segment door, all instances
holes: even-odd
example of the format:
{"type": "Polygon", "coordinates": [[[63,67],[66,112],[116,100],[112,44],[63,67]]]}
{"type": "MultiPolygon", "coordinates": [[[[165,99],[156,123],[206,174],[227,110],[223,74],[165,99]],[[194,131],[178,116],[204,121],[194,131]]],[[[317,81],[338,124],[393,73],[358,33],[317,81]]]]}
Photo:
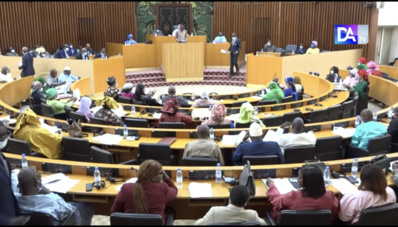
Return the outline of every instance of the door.
{"type": "Polygon", "coordinates": [[[192,31],[192,8],[191,4],[156,4],[156,25],[163,31],[164,35],[171,35],[174,30],[174,26],[180,24],[184,25],[189,35],[192,31]]]}

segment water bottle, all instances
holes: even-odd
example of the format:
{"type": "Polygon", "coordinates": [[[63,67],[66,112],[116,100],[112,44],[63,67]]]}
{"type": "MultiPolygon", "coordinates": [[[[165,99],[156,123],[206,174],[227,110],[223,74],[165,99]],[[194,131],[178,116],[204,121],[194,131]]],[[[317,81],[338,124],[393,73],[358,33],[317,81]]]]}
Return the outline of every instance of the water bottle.
{"type": "Polygon", "coordinates": [[[360,117],[358,114],[355,121],[355,127],[359,126],[360,122],[360,117]]]}
{"type": "Polygon", "coordinates": [[[330,182],[330,173],[329,166],[326,166],[326,168],[324,172],[324,178],[325,186],[328,186],[330,182]]]}
{"type": "Polygon", "coordinates": [[[234,122],[231,122],[230,128],[234,128],[234,122]]]}
{"type": "Polygon", "coordinates": [[[265,92],[265,88],[263,87],[261,91],[261,96],[264,96],[265,92]]]}
{"type": "Polygon", "coordinates": [[[183,178],[181,168],[178,168],[176,175],[177,188],[182,188],[183,180],[183,178]]]}
{"type": "Polygon", "coordinates": [[[258,106],[255,106],[254,115],[258,115],[258,106]]]}
{"type": "Polygon", "coordinates": [[[99,167],[95,167],[94,176],[94,185],[96,186],[101,185],[101,177],[100,172],[98,168],[99,167]]]}
{"type": "Polygon", "coordinates": [[[338,81],[338,79],[335,75],[334,82],[335,83],[339,82],[338,81]]]}
{"type": "Polygon", "coordinates": [[[193,102],[195,99],[195,95],[196,94],[192,93],[192,97],[191,98],[193,102]]]}
{"type": "Polygon", "coordinates": [[[25,154],[22,154],[21,163],[22,168],[28,167],[28,162],[25,156],[25,154]]]}
{"type": "Polygon", "coordinates": [[[126,124],[124,124],[124,127],[123,132],[124,138],[127,138],[128,136],[128,130],[126,124]]]}
{"type": "Polygon", "coordinates": [[[214,132],[213,128],[210,128],[210,138],[213,142],[214,140],[214,132]]]}
{"type": "Polygon", "coordinates": [[[191,36],[193,36],[193,32],[191,32],[191,36]]]}
{"type": "Polygon", "coordinates": [[[358,162],[357,158],[355,158],[351,168],[351,175],[353,178],[357,178],[358,166],[358,162]]]}
{"type": "Polygon", "coordinates": [[[135,107],[136,106],[132,105],[131,111],[132,113],[133,118],[136,114],[135,107]]]}
{"type": "Polygon", "coordinates": [[[217,167],[215,173],[215,179],[216,183],[221,183],[222,181],[222,171],[220,167],[220,163],[217,163],[217,167]]]}
{"type": "Polygon", "coordinates": [[[373,120],[376,121],[377,121],[377,110],[375,110],[373,114],[373,120]]]}
{"type": "Polygon", "coordinates": [[[393,113],[393,107],[391,107],[388,113],[388,121],[389,123],[392,119],[393,113]]]}
{"type": "Polygon", "coordinates": [[[256,51],[256,56],[258,56],[258,51],[256,51]]]}
{"type": "Polygon", "coordinates": [[[212,105],[209,106],[209,111],[213,110],[212,109],[212,105]]]}

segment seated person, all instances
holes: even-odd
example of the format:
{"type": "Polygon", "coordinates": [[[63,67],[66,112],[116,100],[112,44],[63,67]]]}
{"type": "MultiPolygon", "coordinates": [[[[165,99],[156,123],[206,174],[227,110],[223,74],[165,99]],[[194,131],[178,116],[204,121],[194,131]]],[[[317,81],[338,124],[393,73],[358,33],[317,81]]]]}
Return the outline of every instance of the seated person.
{"type": "Polygon", "coordinates": [[[177,32],[176,31],[175,38],[178,43],[185,43],[187,42],[188,34],[186,30],[185,31],[185,26],[183,25],[182,24],[177,32]]]}
{"type": "Polygon", "coordinates": [[[219,32],[218,36],[213,40],[213,44],[216,43],[223,43],[227,42],[226,37],[221,33],[223,32],[219,32]]]}
{"type": "Polygon", "coordinates": [[[194,225],[209,225],[217,223],[235,223],[256,221],[261,223],[261,225],[266,225],[264,219],[260,218],[255,210],[247,209],[245,210],[244,208],[247,204],[250,198],[249,192],[246,186],[238,185],[234,186],[230,192],[229,199],[229,204],[226,206],[215,206],[211,207],[204,217],[196,221],[194,225]]]}
{"type": "Polygon", "coordinates": [[[80,100],[80,102],[79,109],[75,112],[85,115],[87,122],[90,122],[90,117],[94,116],[93,115],[90,111],[90,107],[92,103],[92,101],[89,97],[83,96],[80,100]]]}
{"type": "Polygon", "coordinates": [[[394,111],[393,120],[389,123],[388,130],[387,128],[388,134],[392,135],[391,136],[391,143],[398,143],[398,108],[395,108],[394,111]]]}
{"type": "Polygon", "coordinates": [[[302,84],[301,83],[301,78],[299,76],[295,76],[294,78],[294,82],[297,94],[302,94],[304,89],[303,88],[302,84]]]}
{"type": "MultiPolygon", "coordinates": [[[[293,95],[294,92],[296,92],[296,88],[294,82],[294,78],[290,76],[288,76],[287,78],[286,76],[285,83],[286,81],[286,86],[287,88],[283,90],[284,96],[287,97],[293,95]]],[[[296,97],[295,98],[296,100],[296,97]]]]}
{"type": "Polygon", "coordinates": [[[6,66],[4,66],[1,71],[0,74],[0,83],[5,83],[13,81],[12,75],[10,73],[10,69],[6,66]]]}
{"type": "Polygon", "coordinates": [[[181,107],[190,107],[190,105],[187,100],[180,96],[176,96],[176,90],[174,86],[170,86],[168,89],[168,96],[163,96],[162,99],[162,103],[165,103],[167,100],[171,98],[176,97],[178,102],[181,107]]]}
{"type": "Polygon", "coordinates": [[[340,206],[339,219],[344,222],[349,222],[354,225],[359,219],[362,210],[370,207],[374,207],[396,202],[396,197],[395,193],[393,189],[387,186],[387,181],[384,173],[382,169],[376,165],[368,164],[363,167],[361,171],[360,178],[360,184],[358,187],[358,191],[354,193],[344,195],[340,201],[340,206]]]}
{"type": "Polygon", "coordinates": [[[118,85],[114,76],[112,76],[107,79],[107,83],[109,87],[107,88],[106,93],[105,95],[114,98],[112,99],[117,99],[120,93],[120,91],[117,87],[118,85]]]}
{"type": "Polygon", "coordinates": [[[36,114],[30,109],[27,109],[20,114],[17,119],[16,125],[14,129],[13,137],[16,139],[23,140],[28,142],[31,150],[35,151],[49,158],[61,158],[61,146],[62,136],[57,133],[53,134],[46,129],[41,127],[41,123],[38,119],[36,114]]]}
{"type": "Polygon", "coordinates": [[[70,58],[69,51],[69,46],[68,44],[64,44],[63,49],[59,52],[60,58],[70,58]]]}
{"type": "Polygon", "coordinates": [[[332,83],[339,83],[342,79],[340,75],[339,74],[339,70],[337,66],[333,66],[331,69],[330,75],[329,73],[326,78],[326,79],[332,83]]]}
{"type": "Polygon", "coordinates": [[[276,47],[275,46],[271,44],[271,40],[267,40],[269,41],[264,45],[264,52],[274,52],[276,51],[276,47]]]}
{"type": "Polygon", "coordinates": [[[162,106],[157,100],[153,98],[155,91],[152,91],[147,94],[145,94],[145,85],[141,84],[137,84],[134,96],[134,100],[141,102],[142,102],[146,105],[161,106],[162,106]]]}
{"type": "MultiPolygon", "coordinates": [[[[394,162],[392,167],[393,169],[393,178],[395,186],[398,187],[398,162],[394,162]]],[[[396,188],[395,189],[396,191],[396,188]]]]}
{"type": "Polygon", "coordinates": [[[197,129],[198,140],[193,141],[186,144],[183,155],[183,159],[185,157],[200,157],[215,158],[220,165],[224,165],[224,162],[222,154],[220,149],[217,143],[209,139],[209,127],[206,125],[199,125],[197,129]]]}
{"type": "Polygon", "coordinates": [[[72,83],[73,83],[79,79],[79,77],[77,76],[72,75],[71,72],[71,68],[68,66],[67,65],[64,69],[63,73],[60,74],[58,78],[58,82],[64,82],[65,80],[66,84],[69,80],[71,84],[72,83]]]}
{"type": "MultiPolygon", "coordinates": [[[[367,94],[365,93],[365,89],[369,86],[368,73],[364,70],[363,69],[358,71],[359,78],[359,82],[354,86],[353,91],[354,92],[356,92],[361,99],[366,99],[367,94]]],[[[351,96],[353,96],[352,94],[351,96]]]]}
{"type": "Polygon", "coordinates": [[[15,52],[15,49],[14,48],[10,46],[8,49],[8,53],[7,51],[6,56],[19,56],[19,54],[15,52]]]}
{"type": "Polygon", "coordinates": [[[91,220],[94,214],[94,209],[89,205],[82,203],[68,203],[61,197],[57,194],[53,193],[40,183],[42,181],[40,173],[33,167],[28,167],[21,170],[18,175],[18,179],[20,191],[16,196],[20,209],[22,213],[29,213],[36,212],[45,213],[51,215],[54,219],[53,225],[59,225],[74,213],[75,217],[76,225],[91,225],[91,220]],[[75,205],[81,206],[79,208],[75,205]]]}
{"type": "Polygon", "coordinates": [[[76,55],[76,51],[73,47],[72,43],[69,43],[69,51],[68,52],[69,56],[75,56],[76,55]]]}
{"type": "Polygon", "coordinates": [[[312,47],[307,49],[306,54],[316,54],[320,52],[320,49],[318,47],[318,42],[314,40],[315,41],[312,41],[310,46],[312,47]]]}
{"type": "Polygon", "coordinates": [[[343,86],[345,86],[348,90],[352,90],[355,85],[359,82],[359,76],[357,72],[358,70],[354,68],[349,71],[349,75],[343,80],[343,86]]]}
{"type": "Polygon", "coordinates": [[[360,57],[362,58],[359,58],[358,66],[356,67],[358,71],[362,69],[366,70],[368,69],[367,66],[367,62],[365,57],[360,57]]]}
{"type": "Polygon", "coordinates": [[[211,118],[202,122],[202,124],[206,125],[213,124],[211,125],[222,124],[231,124],[231,122],[230,120],[225,118],[226,112],[226,107],[222,104],[217,103],[212,106],[211,114],[211,118]]]}
{"type": "Polygon", "coordinates": [[[158,128],[160,122],[179,122],[190,123],[192,120],[191,116],[189,116],[183,113],[178,111],[179,104],[176,98],[171,98],[170,100],[169,98],[161,109],[162,114],[158,122],[158,128]]]}
{"type": "Polygon", "coordinates": [[[164,32],[163,34],[162,30],[160,30],[159,26],[157,26],[155,32],[154,30],[153,35],[158,36],[164,36],[164,32]]]}
{"type": "Polygon", "coordinates": [[[158,162],[154,160],[148,159],[143,162],[140,166],[137,175],[137,181],[134,183],[125,183],[121,188],[111,208],[111,213],[117,212],[128,213],[142,213],[157,214],[163,216],[163,224],[165,224],[167,220],[166,204],[176,198],[178,191],[174,183],[162,169],[162,165],[158,162]]]}
{"type": "Polygon", "coordinates": [[[108,59],[108,54],[107,56],[106,49],[104,48],[102,48],[100,52],[95,55],[94,59],[99,58],[104,59],[108,59]]]}
{"type": "Polygon", "coordinates": [[[372,111],[368,109],[363,109],[360,114],[360,117],[363,123],[356,127],[356,129],[353,136],[352,137],[351,144],[352,146],[367,150],[367,147],[370,139],[381,136],[386,135],[387,133],[386,127],[382,124],[378,122],[373,121],[373,115],[372,111]]]}
{"type": "Polygon", "coordinates": [[[369,61],[367,64],[368,69],[366,70],[368,73],[369,74],[376,76],[382,77],[382,74],[380,70],[378,65],[374,62],[373,61],[369,61]]]}
{"type": "Polygon", "coordinates": [[[124,45],[126,45],[137,44],[137,43],[133,38],[133,34],[129,34],[126,41],[125,41],[124,45]]]}
{"type": "Polygon", "coordinates": [[[254,122],[250,126],[249,133],[245,135],[244,141],[239,144],[233,154],[232,161],[235,165],[243,165],[243,156],[257,156],[274,155],[278,156],[279,163],[284,163],[285,159],[283,154],[280,148],[276,142],[270,141],[265,142],[261,139],[263,134],[261,126],[258,123],[254,122]],[[246,142],[249,135],[252,142],[246,142]]]}
{"type": "Polygon", "coordinates": [[[254,116],[254,109],[252,105],[248,102],[242,104],[240,109],[239,116],[235,121],[234,124],[235,129],[236,127],[236,123],[245,124],[251,122],[259,122],[262,127],[266,127],[265,126],[262,121],[257,117],[259,116],[254,116]]]}
{"type": "Polygon", "coordinates": [[[68,100],[62,101],[60,101],[56,99],[57,95],[57,91],[55,88],[51,88],[46,91],[47,104],[52,107],[53,113],[54,114],[65,113],[64,107],[65,105],[71,107],[76,100],[77,100],[76,97],[72,97],[68,100]]]}
{"type": "Polygon", "coordinates": [[[31,104],[34,105],[40,105],[42,101],[40,100],[42,99],[46,99],[46,96],[41,92],[43,91],[42,84],[38,81],[34,81],[31,85],[31,91],[30,96],[34,99],[34,103],[31,104]]]}
{"type": "Polygon", "coordinates": [[[297,54],[306,54],[306,50],[303,46],[303,44],[300,44],[299,47],[295,52],[297,54]]]}
{"type": "Polygon", "coordinates": [[[119,126],[123,126],[125,124],[124,123],[121,118],[116,115],[112,110],[112,109],[116,109],[120,107],[119,106],[117,102],[112,98],[108,96],[105,96],[104,98],[95,102],[96,106],[102,106],[102,108],[97,111],[94,116],[95,117],[101,118],[105,120],[111,125],[119,126]]]}
{"type": "Polygon", "coordinates": [[[89,55],[89,53],[87,49],[86,48],[82,48],[81,51],[77,51],[76,56],[75,60],[76,59],[83,60],[90,60],[89,55]]]}
{"type": "Polygon", "coordinates": [[[62,85],[66,83],[66,81],[62,81],[61,83],[57,77],[58,71],[55,69],[51,69],[49,74],[46,79],[47,86],[50,88],[52,88],[62,85]]]}
{"type": "Polygon", "coordinates": [[[201,106],[213,105],[219,101],[216,101],[212,99],[210,99],[207,91],[203,91],[201,94],[200,98],[195,100],[192,105],[192,108],[195,108],[201,106]]]}
{"type": "Polygon", "coordinates": [[[262,100],[273,100],[277,102],[277,103],[281,103],[284,97],[285,97],[283,92],[276,82],[271,82],[270,84],[269,82],[268,89],[269,87],[270,91],[262,97],[262,100]]]}
{"type": "Polygon", "coordinates": [[[134,95],[135,95],[132,91],[133,87],[134,87],[132,83],[125,83],[122,90],[121,95],[122,96],[127,98],[134,99],[134,95]]]}
{"type": "Polygon", "coordinates": [[[337,218],[339,210],[339,202],[333,192],[326,190],[322,172],[319,167],[312,165],[304,165],[299,170],[297,181],[301,189],[297,191],[292,191],[284,195],[281,195],[270,177],[267,179],[266,184],[268,188],[267,194],[269,201],[273,206],[272,216],[276,223],[279,223],[279,215],[280,211],[285,209],[294,210],[306,210],[323,209],[330,210],[332,214],[331,219],[334,220],[337,218]]]}
{"type": "MultiPolygon", "coordinates": [[[[302,146],[315,145],[316,143],[316,138],[312,131],[305,133],[304,130],[304,123],[302,118],[298,117],[294,119],[292,123],[288,122],[283,123],[277,130],[276,133],[278,135],[277,142],[282,150],[282,153],[284,153],[284,149],[288,147],[302,146]],[[282,128],[288,127],[292,126],[292,131],[293,132],[284,134],[284,129],[282,128]]],[[[269,131],[268,130],[267,134],[271,132],[269,131]]]]}

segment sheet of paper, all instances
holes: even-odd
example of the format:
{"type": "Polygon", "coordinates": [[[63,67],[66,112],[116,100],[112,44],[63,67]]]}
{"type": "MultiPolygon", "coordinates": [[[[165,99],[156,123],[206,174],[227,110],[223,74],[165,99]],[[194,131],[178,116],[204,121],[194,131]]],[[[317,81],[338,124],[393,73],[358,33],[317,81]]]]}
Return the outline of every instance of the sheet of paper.
{"type": "Polygon", "coordinates": [[[263,139],[263,141],[270,141],[277,142],[279,138],[277,133],[275,132],[277,131],[270,130],[269,129],[263,139]]]}
{"type": "Polygon", "coordinates": [[[221,51],[219,52],[224,53],[229,53],[227,50],[221,49],[221,51]]]}
{"type": "Polygon", "coordinates": [[[333,186],[334,187],[338,190],[339,190],[342,195],[347,195],[345,194],[353,193],[358,191],[357,187],[356,187],[346,179],[344,178],[341,178],[337,179],[330,179],[331,182],[333,186]]]}
{"type": "Polygon", "coordinates": [[[5,117],[0,118],[1,121],[3,121],[3,123],[8,124],[15,124],[17,120],[16,118],[11,119],[10,116],[11,115],[8,115],[5,117]]]}
{"type": "Polygon", "coordinates": [[[393,172],[394,173],[393,167],[393,163],[398,162],[398,160],[397,160],[390,162],[390,165],[389,170],[393,172]]]}
{"type": "Polygon", "coordinates": [[[353,136],[355,132],[355,128],[349,128],[335,127],[335,129],[331,132],[334,134],[342,136],[344,138],[352,137],[353,136]]]}
{"type": "Polygon", "coordinates": [[[226,146],[232,146],[236,145],[237,141],[237,135],[225,135],[224,133],[221,143],[221,145],[226,146]]]}
{"type": "Polygon", "coordinates": [[[102,144],[109,145],[115,145],[120,143],[123,139],[123,137],[119,135],[112,134],[106,133],[106,134],[98,136],[92,138],[92,140],[96,141],[102,144]]]}
{"type": "Polygon", "coordinates": [[[103,107],[101,106],[97,106],[90,109],[90,110],[94,116],[96,113],[97,112],[103,107]]]}
{"type": "Polygon", "coordinates": [[[261,100],[263,98],[259,96],[252,96],[250,97],[257,100],[261,100]]]}
{"type": "Polygon", "coordinates": [[[160,118],[162,114],[160,113],[153,113],[153,118],[156,119],[160,119],[160,118]]]}
{"type": "Polygon", "coordinates": [[[51,126],[45,123],[44,121],[45,120],[41,118],[41,119],[38,120],[41,122],[41,127],[46,129],[52,134],[54,134],[62,130],[57,129],[59,128],[55,126],[51,126]]]}
{"type": "Polygon", "coordinates": [[[42,178],[42,184],[44,185],[50,183],[55,183],[55,182],[63,179],[67,177],[62,173],[55,173],[57,174],[53,174],[42,178]]]}
{"type": "Polygon", "coordinates": [[[125,183],[120,185],[116,187],[115,186],[115,190],[120,191],[122,186],[127,183],[134,183],[138,180],[136,179],[138,178],[134,177],[132,178],[131,178],[125,182],[125,183]]]}
{"type": "Polygon", "coordinates": [[[45,185],[44,186],[53,192],[64,193],[64,194],[68,192],[71,188],[75,186],[81,180],[73,180],[68,177],[66,177],[58,181],[52,182],[54,183],[49,183],[45,185]]]}
{"type": "Polygon", "coordinates": [[[225,117],[231,121],[237,121],[235,120],[239,117],[239,113],[237,114],[232,114],[228,116],[225,117]]]}
{"type": "Polygon", "coordinates": [[[79,88],[78,88],[74,90],[73,93],[73,97],[76,97],[78,101],[79,99],[80,101],[80,92],[79,88]]]}
{"type": "Polygon", "coordinates": [[[60,99],[64,99],[69,98],[72,96],[69,94],[58,94],[57,98],[60,99]]]}
{"type": "Polygon", "coordinates": [[[118,105],[120,106],[116,109],[112,109],[112,113],[113,111],[118,117],[122,117],[125,116],[126,113],[121,105],[118,105]]]}
{"type": "Polygon", "coordinates": [[[212,191],[211,184],[209,183],[201,183],[191,182],[188,187],[190,196],[192,198],[199,198],[212,197],[212,191]]]}
{"type": "MultiPolygon", "coordinates": [[[[278,190],[280,194],[286,194],[292,191],[297,191],[297,190],[290,182],[288,178],[273,178],[274,184],[275,186],[278,190]]],[[[262,179],[263,182],[266,186],[266,180],[268,179],[262,179]]]]}

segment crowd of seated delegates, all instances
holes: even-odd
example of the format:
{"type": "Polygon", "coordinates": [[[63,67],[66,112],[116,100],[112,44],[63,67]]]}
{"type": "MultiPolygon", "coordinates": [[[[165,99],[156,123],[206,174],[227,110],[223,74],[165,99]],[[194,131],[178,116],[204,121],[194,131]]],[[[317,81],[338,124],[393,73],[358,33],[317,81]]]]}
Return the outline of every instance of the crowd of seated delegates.
{"type": "Polygon", "coordinates": [[[356,96],[357,96],[361,99],[365,99],[367,98],[367,94],[365,92],[366,88],[368,87],[370,83],[368,79],[368,73],[363,69],[362,69],[358,71],[358,74],[359,78],[358,82],[353,88],[350,94],[351,99],[352,98],[356,96]]]}
{"type": "Polygon", "coordinates": [[[119,104],[112,98],[108,96],[106,96],[102,99],[98,100],[95,102],[96,106],[102,106],[102,108],[97,111],[94,116],[105,120],[111,125],[118,126],[122,126],[125,124],[124,123],[121,118],[116,115],[111,109],[115,109],[119,108],[119,104]]]}
{"type": "Polygon", "coordinates": [[[41,184],[41,175],[34,167],[28,167],[21,170],[18,175],[18,180],[20,193],[15,193],[19,208],[22,213],[31,213],[36,212],[50,214],[54,219],[53,225],[61,225],[70,215],[74,214],[76,225],[91,225],[91,220],[94,214],[94,207],[88,203],[80,202],[67,202],[57,194],[53,193],[41,184]]]}
{"type": "Polygon", "coordinates": [[[160,118],[158,121],[158,127],[161,122],[183,122],[187,124],[188,123],[192,122],[192,117],[183,113],[178,110],[179,105],[176,97],[167,100],[163,107],[161,109],[161,113],[162,113],[160,118]]]}
{"type": "Polygon", "coordinates": [[[46,78],[46,83],[49,88],[53,88],[66,84],[66,81],[59,81],[58,76],[58,71],[55,69],[51,69],[49,74],[46,78]]]}
{"type": "Polygon", "coordinates": [[[337,83],[341,81],[342,79],[342,78],[339,74],[339,70],[337,66],[333,66],[331,69],[330,74],[329,74],[326,76],[326,80],[330,81],[332,83],[337,83]]]}
{"type": "Polygon", "coordinates": [[[277,103],[281,103],[284,97],[285,97],[284,93],[279,86],[277,82],[270,82],[268,86],[268,87],[270,91],[262,97],[262,100],[267,100],[276,101],[277,103]]]}
{"type": "Polygon", "coordinates": [[[7,48],[7,54],[6,52],[5,56],[19,56],[19,55],[15,50],[14,48],[10,46],[10,47],[7,48]]]}
{"type": "Polygon", "coordinates": [[[168,96],[165,96],[165,95],[161,97],[163,105],[167,100],[171,98],[177,98],[177,100],[179,104],[179,106],[184,107],[190,107],[190,105],[186,99],[185,99],[181,96],[176,96],[176,90],[174,86],[170,86],[168,89],[168,96]]]}
{"type": "Polygon", "coordinates": [[[297,102],[297,95],[295,83],[294,78],[290,76],[287,76],[285,80],[286,84],[286,88],[283,91],[285,97],[291,96],[292,95],[297,102]]]}
{"type": "Polygon", "coordinates": [[[261,120],[256,116],[254,114],[255,111],[252,105],[248,102],[241,104],[239,115],[237,119],[235,120],[234,125],[235,129],[237,123],[244,124],[248,123],[257,122],[263,127],[265,127],[265,126],[261,120]]]}
{"type": "Polygon", "coordinates": [[[116,197],[111,208],[111,213],[119,212],[124,213],[142,213],[157,214],[163,216],[163,225],[167,222],[167,217],[172,211],[166,208],[166,204],[176,198],[178,191],[174,183],[162,168],[162,165],[158,162],[154,160],[148,159],[141,164],[139,168],[140,170],[137,174],[137,181],[134,183],[126,183],[121,187],[120,191],[116,197]]]}
{"type": "Polygon", "coordinates": [[[188,157],[198,157],[215,158],[220,165],[224,165],[224,160],[220,149],[217,143],[209,139],[209,128],[206,124],[202,124],[198,126],[197,130],[198,140],[193,141],[186,144],[183,155],[183,158],[188,157]]]}
{"type": "Polygon", "coordinates": [[[145,94],[145,85],[138,83],[136,87],[134,98],[135,101],[141,102],[145,105],[160,106],[162,106],[162,104],[161,104],[154,98],[153,97],[155,93],[155,91],[153,90],[149,92],[147,93],[149,94],[145,94]]]}
{"type": "Polygon", "coordinates": [[[10,70],[7,66],[3,66],[5,67],[2,67],[0,74],[0,83],[5,83],[13,81],[12,74],[11,76],[10,70]]]}
{"type": "Polygon", "coordinates": [[[112,76],[107,79],[107,81],[108,87],[105,93],[105,96],[108,96],[116,100],[117,100],[118,96],[119,96],[121,91],[117,88],[118,85],[114,76],[112,76]]]}
{"type": "Polygon", "coordinates": [[[41,154],[48,158],[61,158],[61,145],[62,137],[60,134],[56,133],[53,134],[45,128],[42,127],[42,125],[37,116],[31,109],[27,109],[21,113],[18,117],[14,130],[13,137],[16,139],[27,141],[29,145],[32,150],[41,154]]]}
{"type": "Polygon", "coordinates": [[[209,95],[207,91],[205,89],[201,94],[199,99],[196,99],[193,103],[191,107],[194,108],[198,107],[203,106],[213,105],[219,101],[214,100],[209,98],[209,95]]]}
{"type": "Polygon", "coordinates": [[[349,71],[349,75],[343,80],[343,86],[347,88],[350,91],[352,91],[353,87],[359,82],[359,78],[358,71],[356,68],[354,68],[349,71]]]}
{"type": "Polygon", "coordinates": [[[131,83],[125,83],[123,87],[121,92],[121,96],[127,98],[134,99],[135,92],[134,94],[132,91],[134,87],[135,86],[131,83]]]}
{"type": "Polygon", "coordinates": [[[296,51],[294,52],[297,54],[306,54],[306,50],[303,45],[304,44],[300,44],[296,51]]]}
{"type": "Polygon", "coordinates": [[[92,101],[89,97],[85,96],[83,96],[80,100],[80,104],[78,110],[75,112],[82,114],[86,117],[87,122],[90,122],[90,117],[94,116],[93,115],[91,111],[90,112],[90,107],[92,103],[92,101]]]}
{"type": "Polygon", "coordinates": [[[211,124],[212,125],[227,124],[231,124],[231,122],[230,120],[225,118],[226,114],[226,109],[225,105],[218,103],[217,103],[213,105],[211,111],[211,115],[210,119],[202,121],[201,125],[207,125],[211,124]]]}
{"type": "Polygon", "coordinates": [[[271,141],[263,141],[263,134],[261,126],[258,123],[254,122],[250,126],[248,134],[247,132],[242,142],[238,145],[233,154],[232,161],[234,165],[240,165],[244,164],[243,159],[244,156],[258,156],[273,155],[277,155],[279,163],[284,163],[285,159],[283,154],[277,142],[271,141]],[[249,135],[251,142],[247,142],[249,135]]]}
{"type": "Polygon", "coordinates": [[[57,90],[54,88],[49,88],[51,89],[47,89],[46,94],[47,104],[52,107],[53,113],[54,114],[66,113],[65,112],[64,106],[66,106],[71,107],[73,104],[77,99],[76,97],[70,97],[70,99],[68,100],[63,100],[61,101],[56,99],[57,97],[57,90]]]}

